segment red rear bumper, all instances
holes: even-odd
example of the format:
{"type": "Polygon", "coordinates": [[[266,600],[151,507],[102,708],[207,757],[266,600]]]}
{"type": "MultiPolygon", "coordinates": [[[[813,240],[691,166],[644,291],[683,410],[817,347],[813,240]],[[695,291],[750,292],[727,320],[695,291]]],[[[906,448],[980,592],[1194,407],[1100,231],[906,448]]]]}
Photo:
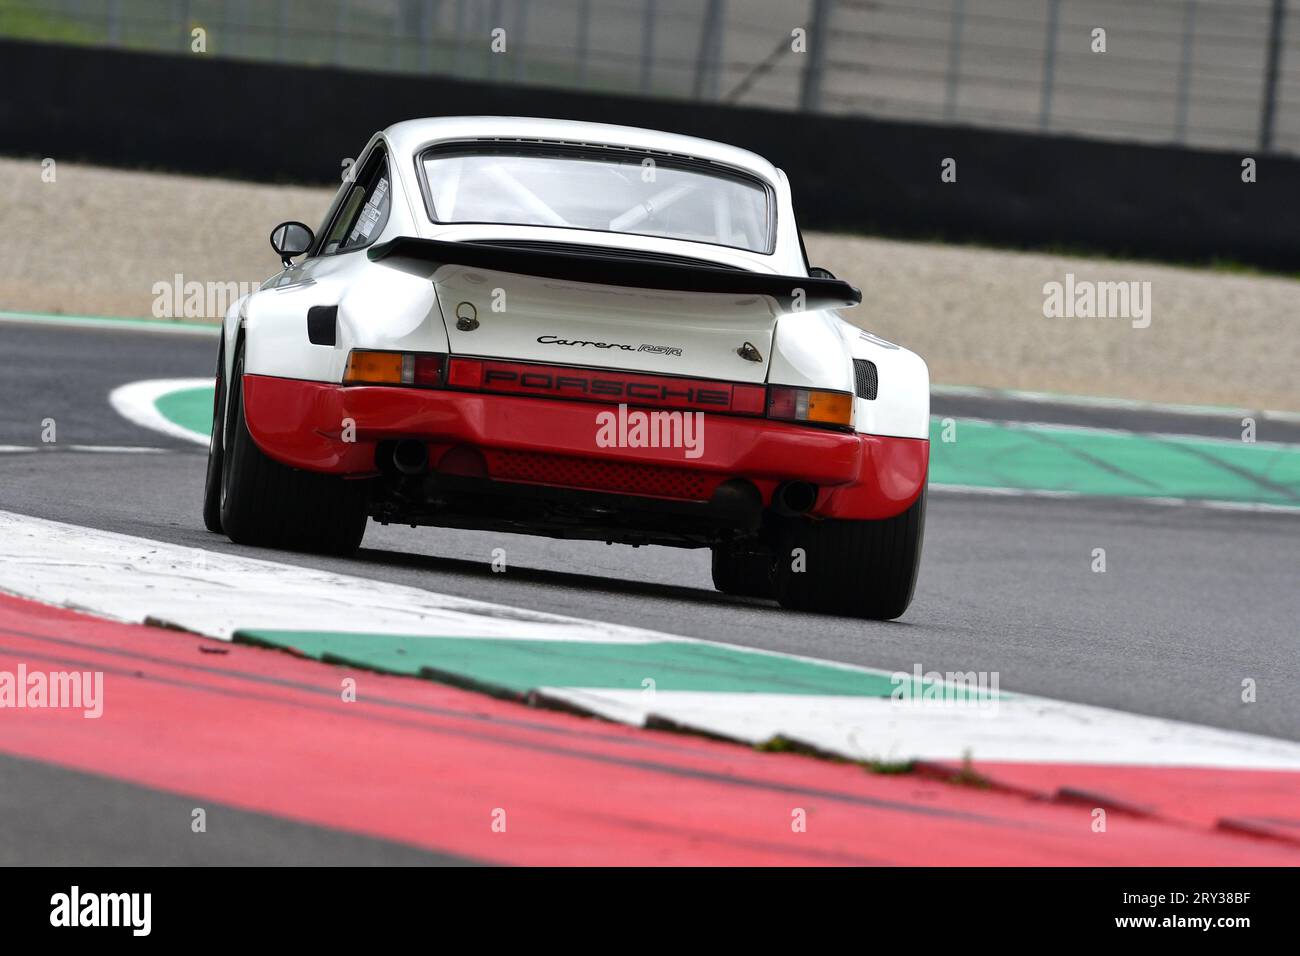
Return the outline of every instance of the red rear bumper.
{"type": "Polygon", "coordinates": [[[436,470],[448,450],[469,445],[483,454],[489,478],[667,498],[707,500],[720,483],[735,477],[752,480],[768,503],[776,486],[789,479],[812,482],[821,488],[814,514],[867,520],[893,516],[913,504],[925,482],[928,464],[928,440],[854,434],[730,415],[705,415],[700,457],[687,459],[683,448],[598,447],[596,414],[614,409],[592,403],[443,390],[373,386],[354,387],[246,374],[243,385],[247,424],[256,444],[271,457],[294,467],[343,475],[374,475],[376,446],[384,440],[417,439],[428,444],[430,465],[436,470]],[[343,440],[350,420],[355,441],[343,440]]]}

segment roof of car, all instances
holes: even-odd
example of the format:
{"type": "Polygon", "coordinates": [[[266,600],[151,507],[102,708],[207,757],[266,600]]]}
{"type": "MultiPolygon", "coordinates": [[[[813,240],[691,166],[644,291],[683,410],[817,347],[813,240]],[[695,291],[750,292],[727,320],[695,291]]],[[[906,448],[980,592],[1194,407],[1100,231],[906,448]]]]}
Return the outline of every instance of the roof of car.
{"type": "Polygon", "coordinates": [[[455,116],[402,121],[384,130],[394,150],[412,155],[430,145],[440,142],[480,139],[541,141],[616,147],[663,152],[716,162],[752,173],[771,183],[778,182],[777,171],[772,164],[755,153],[736,147],[700,138],[642,128],[547,118],[488,116],[455,116]]]}

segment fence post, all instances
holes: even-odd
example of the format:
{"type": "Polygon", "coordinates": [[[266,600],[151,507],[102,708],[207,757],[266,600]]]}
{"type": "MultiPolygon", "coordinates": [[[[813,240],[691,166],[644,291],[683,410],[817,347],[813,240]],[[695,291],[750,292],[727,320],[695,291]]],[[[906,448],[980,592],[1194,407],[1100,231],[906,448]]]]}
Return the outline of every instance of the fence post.
{"type": "Polygon", "coordinates": [[[276,21],[274,37],[273,58],[275,62],[284,62],[284,43],[287,30],[287,0],[278,0],[276,7],[276,21]]]}
{"type": "Polygon", "coordinates": [[[1261,152],[1270,151],[1273,147],[1278,78],[1281,49],[1281,41],[1284,28],[1285,0],[1273,0],[1272,4],[1264,82],[1262,107],[1259,134],[1259,148],[1261,152]]]}
{"type": "Polygon", "coordinates": [[[465,41],[465,33],[468,16],[466,4],[468,0],[456,0],[456,5],[454,13],[454,48],[452,56],[452,75],[459,75],[463,72],[465,41]]]}
{"type": "Polygon", "coordinates": [[[108,15],[107,36],[110,45],[117,46],[121,44],[121,17],[120,0],[110,0],[107,10],[108,15]]]}
{"type": "Polygon", "coordinates": [[[964,24],[964,0],[952,0],[952,16],[949,43],[949,52],[947,72],[944,112],[945,119],[950,120],[955,118],[958,99],[961,51],[961,42],[964,24]]]}
{"type": "Polygon", "coordinates": [[[588,52],[590,8],[589,0],[581,0],[578,10],[577,37],[578,81],[579,88],[585,88],[587,84],[588,72],[588,52]]]}
{"type": "Polygon", "coordinates": [[[812,0],[810,8],[811,20],[807,37],[808,46],[806,63],[800,93],[800,110],[807,112],[814,112],[820,108],[825,62],[825,50],[828,33],[828,26],[832,11],[833,0],[812,0]]]}
{"type": "Polygon", "coordinates": [[[525,39],[527,19],[527,7],[526,0],[516,0],[516,13],[515,22],[510,40],[510,53],[513,64],[513,80],[518,81],[523,81],[525,77],[525,39]]]}
{"type": "Polygon", "coordinates": [[[176,0],[175,6],[177,25],[180,43],[180,52],[188,52],[190,44],[190,32],[189,23],[190,5],[188,0],[176,0]]]}
{"type": "Polygon", "coordinates": [[[474,72],[478,78],[485,79],[490,78],[494,65],[492,61],[491,41],[492,17],[486,0],[477,0],[473,9],[474,25],[471,29],[472,40],[478,52],[478,61],[474,72]]]}
{"type": "Polygon", "coordinates": [[[1197,0],[1185,0],[1185,6],[1182,41],[1182,50],[1178,78],[1175,124],[1175,141],[1185,145],[1189,105],[1191,66],[1194,48],[1196,9],[1197,0]]]}
{"type": "Polygon", "coordinates": [[[333,37],[333,62],[341,67],[344,63],[344,56],[346,36],[349,14],[349,0],[338,0],[333,37]]]}
{"type": "Polygon", "coordinates": [[[391,49],[388,61],[389,67],[400,71],[402,66],[403,45],[404,33],[409,15],[409,0],[396,0],[392,18],[391,49]]]}
{"type": "Polygon", "coordinates": [[[648,94],[651,88],[654,54],[654,38],[656,19],[656,0],[644,0],[642,35],[642,43],[640,81],[640,91],[644,94],[648,94]]]}
{"type": "Polygon", "coordinates": [[[1040,128],[1045,130],[1049,129],[1053,93],[1060,0],[1049,0],[1045,55],[1040,117],[1040,128]]]}
{"type": "Polygon", "coordinates": [[[702,25],[694,83],[693,95],[696,100],[707,98],[714,101],[718,95],[720,57],[722,48],[723,8],[723,0],[708,0],[702,25]]]}
{"type": "Polygon", "coordinates": [[[434,38],[434,22],[436,17],[434,0],[419,0],[420,4],[419,12],[418,45],[419,49],[418,64],[419,69],[422,74],[429,72],[432,61],[432,50],[434,38]]]}
{"type": "Polygon", "coordinates": [[[235,0],[224,0],[222,25],[223,33],[223,52],[228,55],[241,55],[245,53],[247,45],[246,28],[247,17],[243,5],[235,0]]]}
{"type": "MultiPolygon", "coordinates": [[[[498,28],[504,29],[502,4],[503,0],[492,0],[490,9],[489,20],[485,34],[490,38],[492,31],[498,28]]],[[[491,51],[489,46],[489,57],[488,61],[490,78],[495,80],[500,78],[501,70],[501,55],[491,51]]],[[[507,56],[513,48],[513,38],[507,34],[506,41],[507,56]]]]}

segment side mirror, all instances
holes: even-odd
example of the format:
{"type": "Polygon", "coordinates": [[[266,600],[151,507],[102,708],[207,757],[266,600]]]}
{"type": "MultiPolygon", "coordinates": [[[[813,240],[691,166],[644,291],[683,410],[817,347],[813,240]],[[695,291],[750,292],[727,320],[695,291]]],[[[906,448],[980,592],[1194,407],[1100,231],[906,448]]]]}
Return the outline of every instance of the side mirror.
{"type": "Polygon", "coordinates": [[[307,252],[314,242],[314,235],[311,229],[303,223],[295,221],[287,221],[275,227],[270,236],[270,244],[281,259],[283,266],[287,269],[292,263],[292,259],[307,252]]]}
{"type": "Polygon", "coordinates": [[[831,271],[822,267],[810,266],[808,270],[810,277],[825,279],[835,279],[836,277],[831,271]]]}

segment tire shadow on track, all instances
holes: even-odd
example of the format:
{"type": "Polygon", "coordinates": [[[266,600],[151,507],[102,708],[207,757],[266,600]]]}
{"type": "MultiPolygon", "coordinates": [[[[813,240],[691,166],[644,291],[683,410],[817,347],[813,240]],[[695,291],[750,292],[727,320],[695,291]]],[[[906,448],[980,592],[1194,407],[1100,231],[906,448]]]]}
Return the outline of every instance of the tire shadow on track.
{"type": "MultiPolygon", "coordinates": [[[[511,581],[609,594],[652,597],[725,607],[775,611],[785,613],[775,601],[731,596],[708,589],[641,581],[632,581],[606,576],[523,567],[512,564],[508,575],[511,581]]],[[[361,564],[372,564],[433,572],[469,579],[499,580],[501,575],[484,562],[364,547],[350,559],[361,564]]]]}
{"type": "MultiPolygon", "coordinates": [[[[906,620],[870,621],[850,616],[784,608],[774,600],[725,594],[708,587],[698,587],[518,565],[512,563],[506,576],[496,571],[485,561],[439,556],[363,545],[361,549],[346,560],[350,567],[341,570],[365,576],[364,566],[369,565],[391,569],[445,575],[463,582],[491,581],[496,586],[506,577],[512,585],[534,585],[608,598],[646,598],[688,603],[703,610],[750,611],[778,617],[785,628],[801,621],[839,622],[849,627],[908,628],[916,622],[906,620]]],[[[517,594],[503,593],[496,594],[477,588],[461,596],[510,605],[534,606],[517,594]]],[[[574,608],[557,612],[584,617],[593,616],[591,608],[574,608]]],[[[678,633],[693,633],[689,627],[665,622],[663,629],[678,633]]],[[[429,584],[431,590],[457,593],[444,582],[429,584]]],[[[405,581],[409,586],[424,587],[421,583],[405,581]]],[[[655,623],[642,623],[646,627],[657,628],[655,623]]]]}

